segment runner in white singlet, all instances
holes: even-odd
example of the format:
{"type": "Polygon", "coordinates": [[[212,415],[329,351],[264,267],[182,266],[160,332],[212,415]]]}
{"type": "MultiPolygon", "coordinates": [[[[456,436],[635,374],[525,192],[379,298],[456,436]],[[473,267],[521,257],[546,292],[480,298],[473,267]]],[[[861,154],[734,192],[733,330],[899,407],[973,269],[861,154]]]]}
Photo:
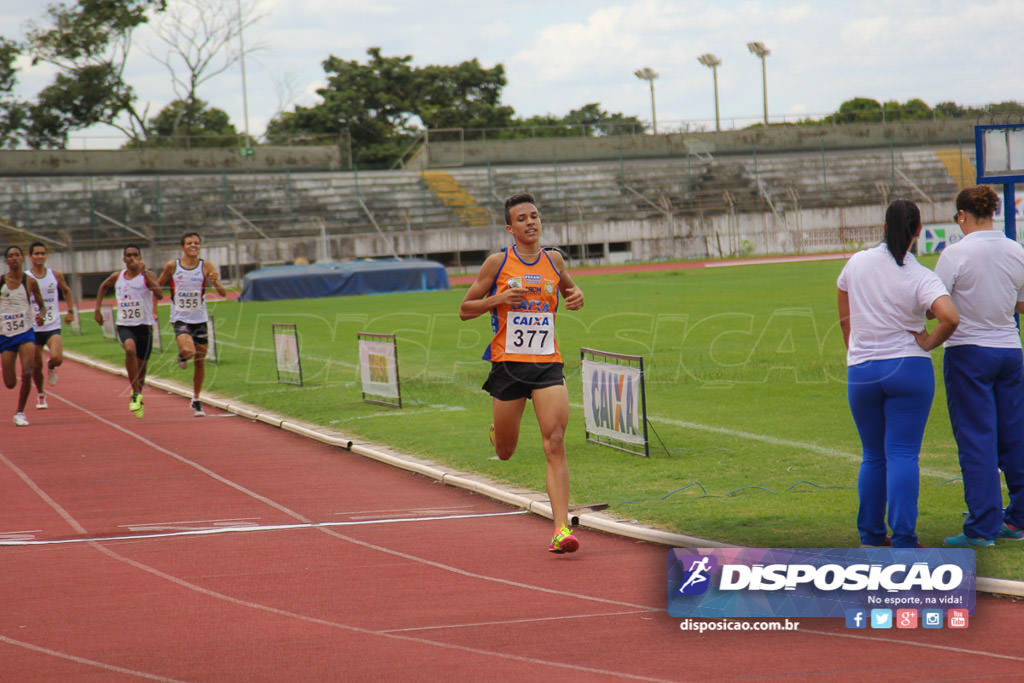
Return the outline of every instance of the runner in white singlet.
{"type": "Polygon", "coordinates": [[[21,384],[14,421],[15,426],[28,426],[29,422],[23,412],[30,392],[35,354],[35,334],[32,325],[41,323],[45,317],[46,305],[35,280],[26,276],[23,269],[24,255],[20,247],[12,245],[5,250],[5,258],[8,270],[0,283],[0,362],[4,384],[9,390],[17,386],[16,362],[20,358],[21,368],[21,384]],[[32,298],[40,311],[33,317],[32,298]]]}
{"type": "Polygon", "coordinates": [[[103,325],[102,300],[111,287],[115,288],[116,298],[116,316],[117,336],[125,351],[125,365],[131,388],[130,410],[140,419],[144,416],[144,404],[142,395],[148,361],[152,348],[152,333],[155,320],[154,300],[164,297],[153,272],[144,269],[140,249],[135,245],[129,245],[123,250],[124,270],[112,273],[101,285],[97,293],[94,318],[98,324],[103,325]]]}
{"type": "Polygon", "coordinates": [[[193,386],[193,397],[190,404],[194,416],[200,417],[205,415],[200,399],[200,395],[205,377],[205,362],[209,340],[208,316],[205,299],[205,288],[211,285],[221,296],[226,297],[228,293],[221,282],[216,268],[206,260],[200,259],[201,239],[197,232],[186,232],[181,239],[182,256],[166,264],[159,278],[160,286],[171,285],[172,309],[170,318],[178,347],[177,363],[184,370],[190,358],[194,361],[193,386]]]}
{"type": "Polygon", "coordinates": [[[58,379],[58,368],[63,364],[63,344],[59,303],[59,293],[63,295],[68,307],[63,321],[69,324],[73,322],[76,308],[73,294],[62,272],[47,267],[48,252],[46,246],[41,242],[35,242],[30,245],[30,258],[32,265],[27,274],[37,281],[46,306],[46,314],[42,325],[35,326],[36,346],[33,378],[37,391],[36,409],[44,409],[48,407],[43,383],[44,379],[43,348],[48,348],[49,358],[46,364],[48,370],[47,377],[50,386],[55,386],[58,379]]]}

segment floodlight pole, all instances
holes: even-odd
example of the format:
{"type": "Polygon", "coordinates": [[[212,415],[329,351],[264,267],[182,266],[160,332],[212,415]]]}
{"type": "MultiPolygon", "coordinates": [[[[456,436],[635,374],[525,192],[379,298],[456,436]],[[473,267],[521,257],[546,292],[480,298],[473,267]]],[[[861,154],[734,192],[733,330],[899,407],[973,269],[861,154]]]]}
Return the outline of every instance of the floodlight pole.
{"type": "Polygon", "coordinates": [[[716,131],[720,131],[719,105],[717,81],[717,68],[722,62],[720,58],[711,53],[707,53],[698,57],[698,61],[702,64],[712,69],[713,75],[715,113],[716,131]]]}
{"type": "Polygon", "coordinates": [[[634,71],[634,75],[640,79],[648,81],[650,89],[653,134],[657,135],[657,129],[655,105],[654,80],[660,75],[649,67],[647,67],[634,71]]]}
{"type": "Polygon", "coordinates": [[[768,126],[767,88],[766,81],[766,56],[771,55],[770,50],[761,42],[756,41],[747,43],[748,50],[753,54],[759,57],[761,61],[762,71],[763,97],[763,106],[764,126],[768,126]]]}
{"type": "Polygon", "coordinates": [[[242,9],[241,0],[237,0],[240,55],[240,61],[242,85],[243,108],[244,122],[244,129],[246,144],[247,148],[251,147],[251,139],[249,133],[249,121],[247,97],[247,91],[245,61],[245,52],[243,34],[243,30],[242,9]]]}

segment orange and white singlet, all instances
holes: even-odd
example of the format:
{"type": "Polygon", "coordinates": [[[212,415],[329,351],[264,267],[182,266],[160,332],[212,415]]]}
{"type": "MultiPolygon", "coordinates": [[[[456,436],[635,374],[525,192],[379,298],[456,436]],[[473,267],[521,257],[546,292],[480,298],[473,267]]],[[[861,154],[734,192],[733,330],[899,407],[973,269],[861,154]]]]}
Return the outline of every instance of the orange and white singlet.
{"type": "Polygon", "coordinates": [[[504,259],[490,291],[491,296],[511,288],[525,288],[529,292],[518,306],[501,305],[491,311],[491,323],[494,336],[482,359],[496,362],[531,362],[550,363],[563,362],[555,337],[555,315],[558,308],[560,275],[547,253],[543,250],[531,264],[521,259],[512,246],[504,249],[504,259]]]}

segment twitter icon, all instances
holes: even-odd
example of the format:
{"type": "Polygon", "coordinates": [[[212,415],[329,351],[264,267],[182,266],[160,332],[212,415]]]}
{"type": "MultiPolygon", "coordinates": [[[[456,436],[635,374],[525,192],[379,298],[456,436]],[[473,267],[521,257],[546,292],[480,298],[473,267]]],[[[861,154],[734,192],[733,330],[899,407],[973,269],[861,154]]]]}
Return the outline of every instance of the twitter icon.
{"type": "Polygon", "coordinates": [[[888,609],[871,609],[871,627],[877,629],[892,629],[892,610],[888,609]]]}

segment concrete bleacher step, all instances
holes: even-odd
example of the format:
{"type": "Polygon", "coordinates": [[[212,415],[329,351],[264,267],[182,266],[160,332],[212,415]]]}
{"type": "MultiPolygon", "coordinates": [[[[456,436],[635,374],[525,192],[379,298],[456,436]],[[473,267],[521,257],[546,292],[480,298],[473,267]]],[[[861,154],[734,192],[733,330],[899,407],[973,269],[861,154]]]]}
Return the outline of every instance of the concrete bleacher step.
{"type": "Polygon", "coordinates": [[[972,151],[920,149],[830,152],[824,160],[817,154],[768,154],[701,159],[694,156],[662,159],[457,168],[421,173],[413,171],[312,172],[225,175],[0,178],[0,200],[6,218],[28,229],[36,227],[48,234],[67,228],[96,243],[125,234],[92,215],[94,209],[130,225],[148,225],[171,241],[186,227],[229,233],[239,221],[226,207],[234,207],[254,224],[284,231],[306,230],[320,218],[338,232],[373,231],[367,209],[383,231],[493,225],[501,220],[502,198],[521,191],[534,192],[546,216],[561,220],[633,220],[658,217],[665,212],[687,215],[768,210],[765,195],[776,209],[876,204],[896,193],[917,200],[922,192],[934,201],[948,201],[959,185],[973,182],[972,151]],[[958,179],[961,167],[972,176],[958,179]]]}
{"type": "Polygon", "coordinates": [[[933,152],[946,170],[949,176],[959,189],[976,185],[976,173],[975,166],[961,149],[957,148],[950,149],[938,149],[933,152]]]}

